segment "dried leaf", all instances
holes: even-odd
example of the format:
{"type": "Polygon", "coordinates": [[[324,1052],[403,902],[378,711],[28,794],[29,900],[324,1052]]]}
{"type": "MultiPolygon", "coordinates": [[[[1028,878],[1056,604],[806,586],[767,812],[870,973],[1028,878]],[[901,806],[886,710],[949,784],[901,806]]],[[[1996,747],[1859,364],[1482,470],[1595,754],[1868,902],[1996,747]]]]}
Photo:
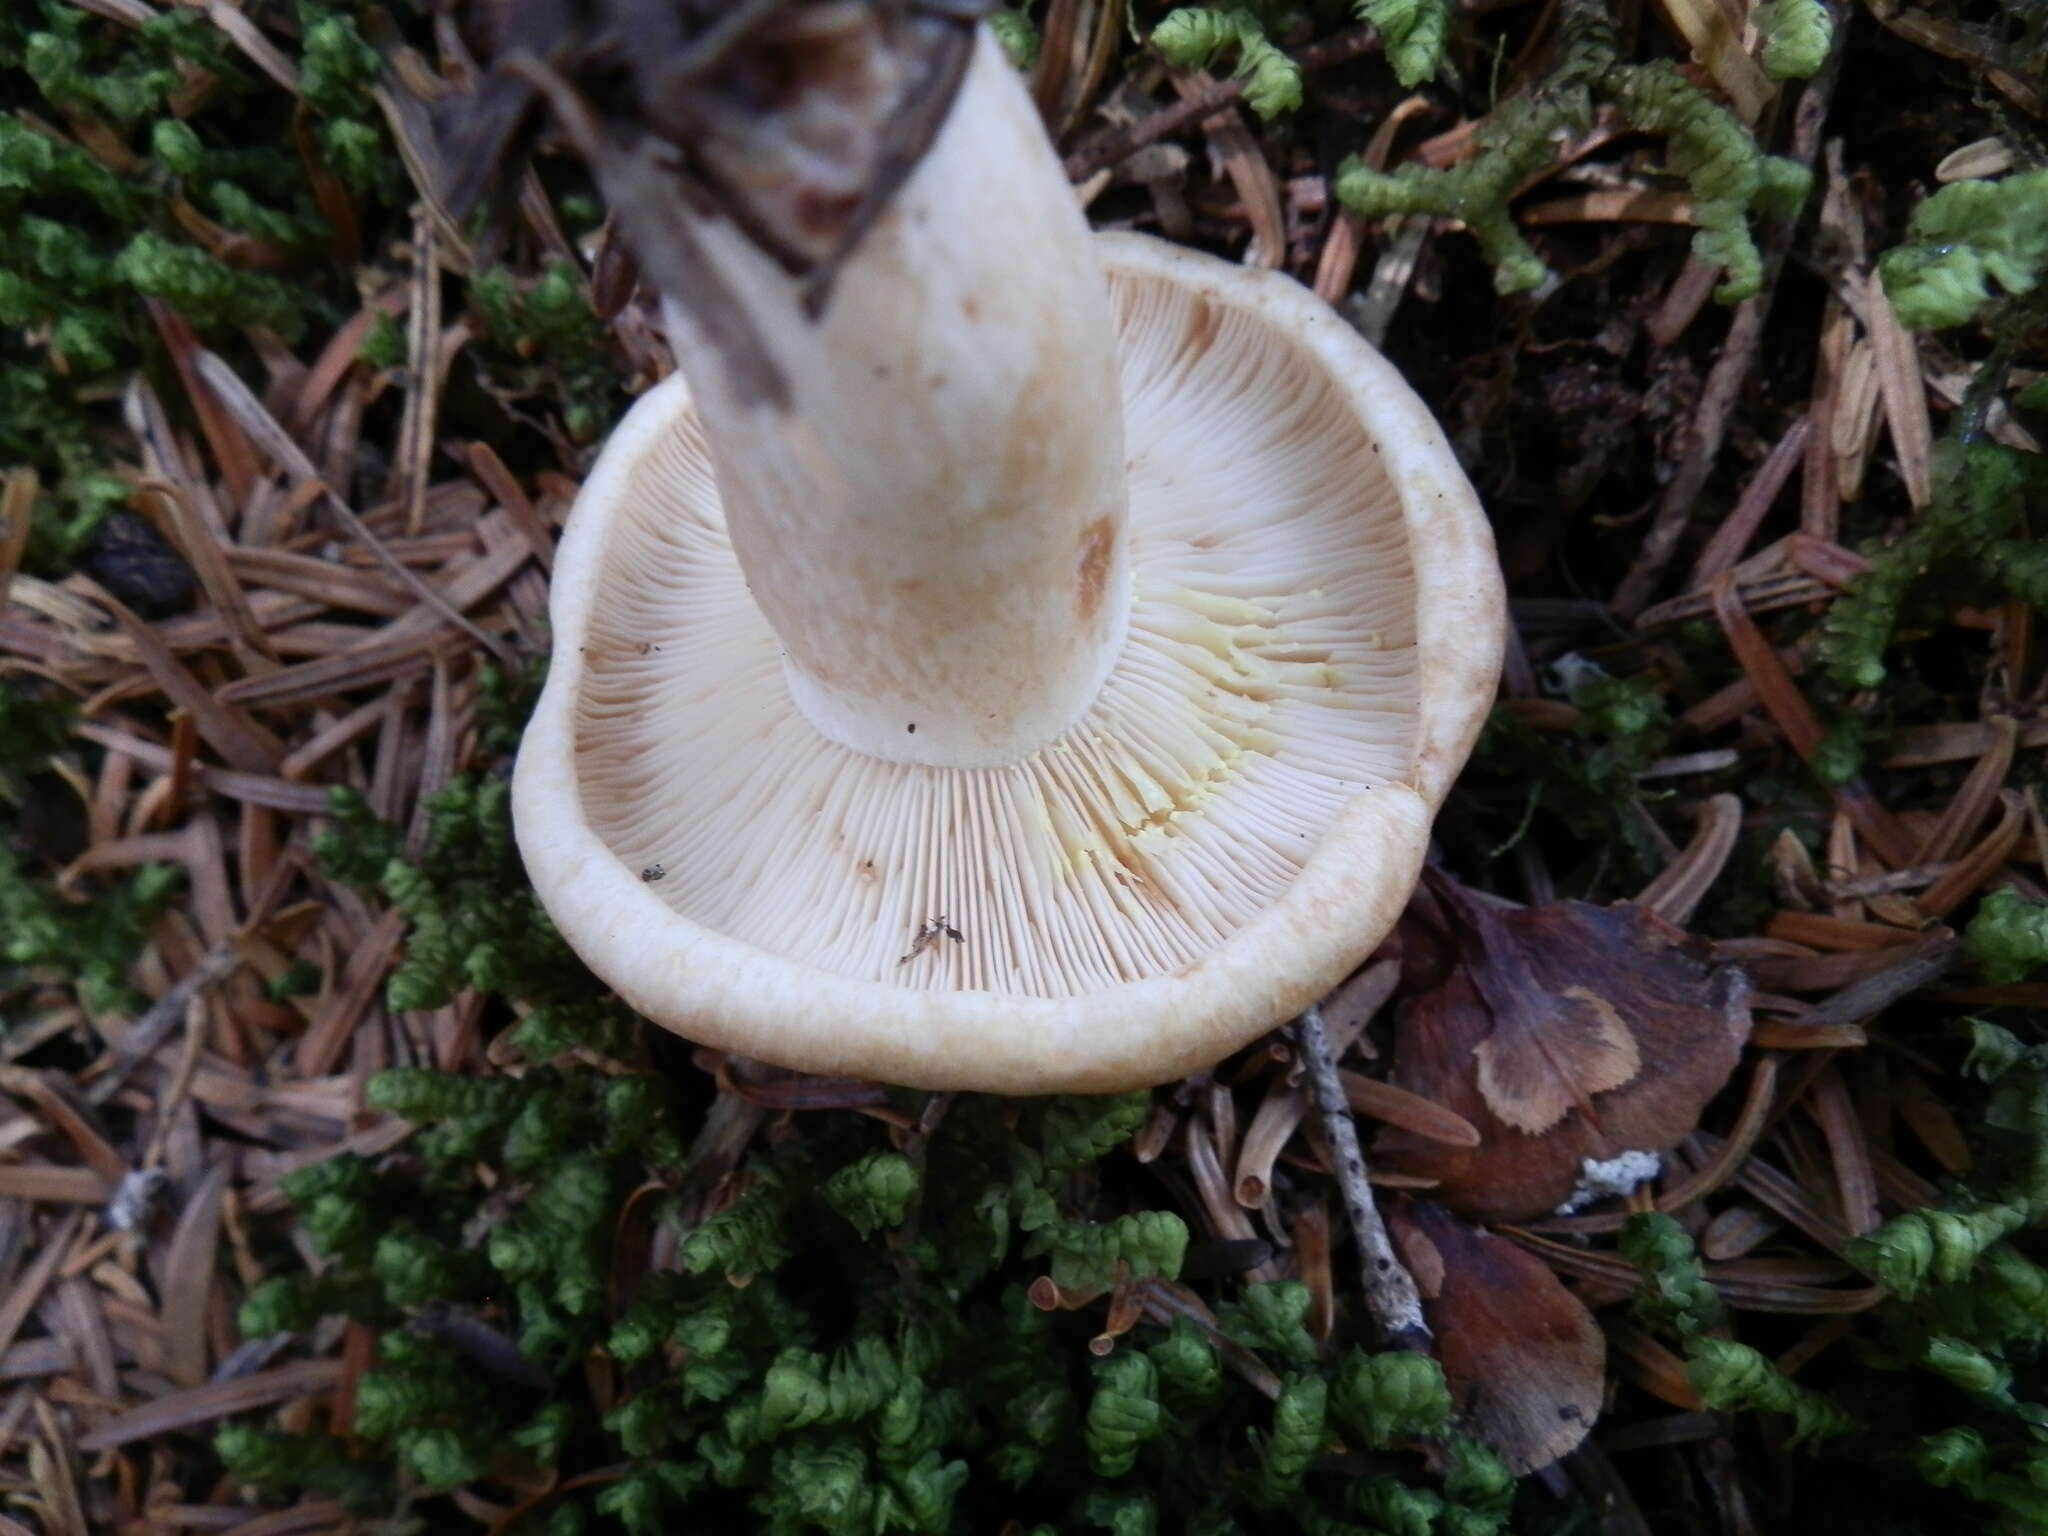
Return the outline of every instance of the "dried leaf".
{"type": "Polygon", "coordinates": [[[1607,1342],[1591,1314],[1540,1260],[1507,1241],[1468,1227],[1431,1203],[1405,1202],[1389,1210],[1390,1228],[1406,1262],[1419,1270],[1433,1270],[1432,1253],[1442,1267],[1432,1294],[1426,1294],[1425,1311],[1457,1414],[1520,1475],[1545,1466],[1574,1449],[1592,1428],[1602,1400],[1607,1342]]]}
{"type": "Polygon", "coordinates": [[[1543,915],[1561,908],[1536,909],[1510,914],[1474,899],[1446,877],[1431,877],[1431,888],[1453,923],[1462,966],[1491,1020],[1491,1031],[1473,1048],[1478,1089],[1487,1106],[1506,1124],[1533,1134],[1549,1129],[1575,1107],[1586,1108],[1593,1095],[1627,1084],[1640,1070],[1641,1056],[1634,1035],[1609,1000],[1568,964],[1565,933],[1552,930],[1543,915]]]}
{"type": "MultiPolygon", "coordinates": [[[[1572,993],[1601,1000],[1604,1018],[1625,1019],[1640,1069],[1615,1087],[1585,1091],[1538,1134],[1500,1115],[1482,1080],[1481,1046],[1497,1036],[1497,994],[1483,991],[1471,959],[1469,937],[1456,944],[1457,961],[1405,1003],[1397,1024],[1391,1082],[1467,1119],[1480,1133],[1477,1147],[1450,1146],[1390,1127],[1377,1140],[1373,1162],[1378,1170],[1437,1179],[1439,1199],[1458,1213],[1480,1220],[1525,1220],[1548,1215],[1569,1197],[1587,1159],[1608,1160],[1626,1151],[1665,1151],[1694,1130],[1702,1107],[1726,1084],[1749,1032],[1749,984],[1740,969],[1714,961],[1706,945],[1639,908],[1568,903],[1487,915],[1494,957],[1512,945],[1526,978],[1517,1005],[1526,1017],[1543,1018],[1553,999],[1572,993]]],[[[1440,957],[1449,947],[1423,923],[1410,919],[1417,974],[1427,976],[1432,944],[1440,957]]],[[[1448,902],[1440,909],[1448,923],[1459,919],[1448,902]]]]}

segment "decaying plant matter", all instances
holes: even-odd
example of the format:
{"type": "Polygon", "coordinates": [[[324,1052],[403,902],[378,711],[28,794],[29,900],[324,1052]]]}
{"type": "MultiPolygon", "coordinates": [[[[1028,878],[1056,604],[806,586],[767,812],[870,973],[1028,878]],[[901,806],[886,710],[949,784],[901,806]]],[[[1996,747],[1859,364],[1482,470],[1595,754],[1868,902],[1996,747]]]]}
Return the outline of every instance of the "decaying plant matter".
{"type": "Polygon", "coordinates": [[[1447,878],[1433,879],[1403,933],[1411,992],[1397,1020],[1391,1083],[1452,1110],[1480,1130],[1476,1145],[1458,1148],[1395,1128],[1382,1133],[1374,1152],[1378,1164],[1430,1179],[1436,1200],[1480,1220],[1517,1221],[1545,1216],[1569,1201],[1590,1165],[1646,1155],[1649,1163],[1694,1132],[1701,1110],[1727,1083],[1750,1032],[1749,982],[1737,966],[1713,962],[1710,947],[1635,906],[1594,907],[1580,902],[1502,911],[1447,878]]]}
{"type": "MultiPolygon", "coordinates": [[[[2039,150],[2048,74],[2039,6],[1801,0],[1605,8],[1614,52],[1566,78],[1565,7],[1412,4],[1180,7],[1056,0],[1005,6],[1005,35],[1095,227],[1139,229],[1314,289],[1398,362],[1443,421],[1502,532],[1514,631],[1499,709],[1435,829],[1431,889],[1390,943],[1319,1003],[1335,1104],[1319,1109],[1291,1031],[1154,1091],[1022,1101],[775,1070],[655,1031],[578,965],[520,871],[506,779],[538,683],[560,527],[620,409],[671,372],[660,309],[544,96],[567,80],[607,134],[647,51],[578,58],[572,39],[602,8],[37,2],[0,25],[0,925],[0,1468],[13,1521],[50,1530],[657,1532],[673,1529],[1305,1532],[2040,1528],[2048,1201],[2043,669],[2035,546],[2041,433],[2039,150]],[[1618,110],[1632,68],[1737,148],[1814,168],[1799,218],[1742,213],[1762,258],[1756,296],[1715,308],[1729,205],[1685,175],[1693,138],[1618,110]],[[1478,244],[1436,211],[1360,218],[1339,191],[1346,156],[1401,183],[1470,165],[1553,281],[1503,298],[1478,244]],[[510,91],[490,227],[454,216],[443,130],[493,86],[494,16],[532,27],[527,84],[510,91]],[[1379,1212],[1433,1351],[1381,1349],[1350,1210],[1379,1212]],[[1503,124],[1583,86],[1591,114],[1503,179],[1503,124]]],[[[946,901],[891,935],[889,966],[953,965],[971,934],[946,901]]],[[[729,39],[787,6],[671,7],[729,39]]],[[[658,892],[685,866],[654,851],[629,873],[658,892]]],[[[938,36],[954,13],[899,7],[938,36]]]]}

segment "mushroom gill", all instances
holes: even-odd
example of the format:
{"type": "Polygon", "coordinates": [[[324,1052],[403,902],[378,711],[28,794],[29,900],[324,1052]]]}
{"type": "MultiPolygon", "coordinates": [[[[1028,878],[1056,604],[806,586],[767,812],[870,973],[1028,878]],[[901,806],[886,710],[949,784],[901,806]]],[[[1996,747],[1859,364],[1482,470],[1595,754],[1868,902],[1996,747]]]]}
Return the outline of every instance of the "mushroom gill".
{"type": "Polygon", "coordinates": [[[649,398],[638,410],[665,412],[603,533],[579,522],[571,538],[603,538],[574,706],[578,777],[589,826],[627,868],[662,871],[651,891],[682,919],[833,975],[924,989],[972,989],[1056,999],[1176,971],[1208,953],[1275,901],[1353,798],[1412,776],[1419,714],[1415,575],[1397,470],[1349,381],[1256,302],[1189,279],[1187,260],[1162,261],[1149,242],[1104,240],[1122,371],[1129,463],[1131,617],[1129,635],[1097,699],[1077,725],[1010,767],[946,768],[883,760],[828,741],[792,706],[776,639],[750,596],[728,542],[700,423],[679,401],[649,398]],[[959,936],[920,942],[937,919],[959,936]]]}

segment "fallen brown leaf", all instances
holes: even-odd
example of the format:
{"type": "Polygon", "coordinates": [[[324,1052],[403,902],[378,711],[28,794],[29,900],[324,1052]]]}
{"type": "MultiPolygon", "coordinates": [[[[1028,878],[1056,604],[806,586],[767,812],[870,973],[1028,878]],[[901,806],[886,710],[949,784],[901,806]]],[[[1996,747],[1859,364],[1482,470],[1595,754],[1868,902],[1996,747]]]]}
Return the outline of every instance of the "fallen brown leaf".
{"type": "Polygon", "coordinates": [[[1429,884],[1450,922],[1461,966],[1490,1018],[1492,1029],[1473,1048],[1477,1087],[1488,1108],[1506,1124],[1533,1134],[1549,1129],[1575,1107],[1585,1108],[1593,1095],[1626,1084],[1640,1071],[1641,1059],[1636,1039],[1606,994],[1586,983],[1593,978],[1558,964],[1569,935],[1551,929],[1546,914],[1563,908],[1536,909],[1510,914],[1475,899],[1447,877],[1432,876],[1429,884]]]}
{"type": "MultiPolygon", "coordinates": [[[[1570,1196],[1587,1160],[1608,1160],[1628,1151],[1665,1152],[1694,1129],[1703,1106],[1726,1084],[1750,1030],[1749,984],[1741,969],[1714,961],[1706,945],[1639,908],[1567,902],[1537,908],[1487,911],[1480,920],[1491,954],[1476,968],[1470,925],[1447,969],[1440,966],[1448,944],[1421,919],[1409,922],[1424,988],[1406,1002],[1397,1020],[1391,1082],[1468,1120],[1479,1132],[1479,1145],[1459,1148],[1390,1126],[1377,1139],[1373,1163],[1386,1171],[1436,1178],[1444,1205],[1475,1220],[1510,1221],[1547,1216],[1570,1196]],[[1560,1114],[1546,1121],[1526,1111],[1512,1120],[1499,1109],[1523,1083],[1572,1091],[1560,1114]],[[1514,1030],[1532,1038],[1517,1043],[1525,1073],[1503,1072],[1499,1029],[1504,1004],[1514,1030]],[[1629,1036],[1637,1071],[1621,1078],[1619,1049],[1608,1045],[1618,1024],[1629,1036]],[[1511,949],[1522,991],[1504,999],[1502,952],[1511,949]],[[1589,1081],[1549,1065],[1585,1060],[1604,1070],[1589,1081]],[[1561,1029],[1572,1043],[1560,1052],[1553,1041],[1561,1029]],[[1559,997],[1576,1006],[1560,1020],[1559,997]]],[[[1470,897],[1436,905],[1443,925],[1455,925],[1478,904],[1470,897]]]]}
{"type": "Polygon", "coordinates": [[[1575,1448],[1591,1429],[1601,1405],[1607,1342],[1590,1312],[1540,1260],[1505,1240],[1468,1227],[1434,1204],[1405,1201],[1389,1208],[1388,1223],[1404,1260],[1424,1286],[1424,1306],[1457,1415],[1519,1475],[1546,1466],[1575,1448]]]}

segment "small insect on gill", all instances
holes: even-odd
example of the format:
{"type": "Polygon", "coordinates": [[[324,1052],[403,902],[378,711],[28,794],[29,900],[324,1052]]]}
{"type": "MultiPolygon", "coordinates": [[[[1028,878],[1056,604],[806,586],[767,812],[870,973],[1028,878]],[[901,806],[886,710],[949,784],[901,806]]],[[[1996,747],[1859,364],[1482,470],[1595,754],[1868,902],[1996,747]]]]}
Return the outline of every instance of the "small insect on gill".
{"type": "Polygon", "coordinates": [[[952,925],[945,915],[925,919],[909,951],[899,958],[899,964],[905,964],[914,959],[942,937],[956,943],[964,943],[964,936],[958,928],[952,925]]]}

